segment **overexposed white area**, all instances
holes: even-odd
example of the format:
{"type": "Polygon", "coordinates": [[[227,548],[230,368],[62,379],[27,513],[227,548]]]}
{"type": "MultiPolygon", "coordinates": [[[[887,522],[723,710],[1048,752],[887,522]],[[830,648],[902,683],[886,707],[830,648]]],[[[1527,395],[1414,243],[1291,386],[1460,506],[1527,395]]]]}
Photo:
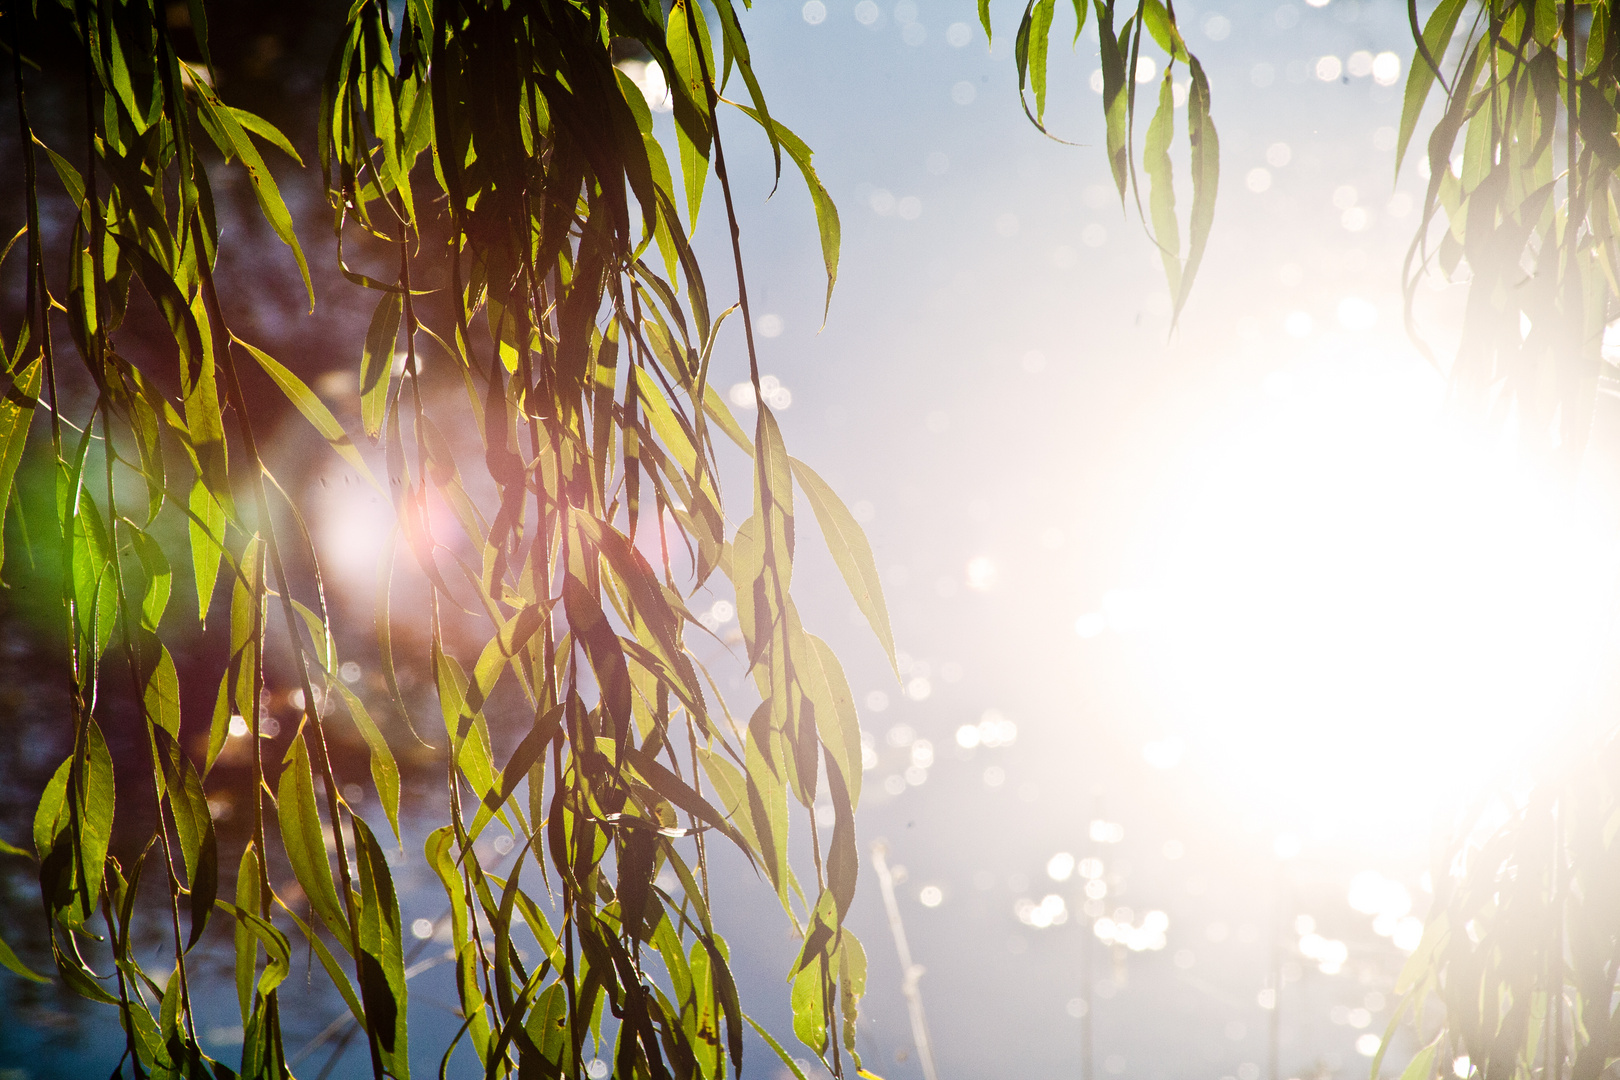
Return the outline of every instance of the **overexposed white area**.
{"type": "Polygon", "coordinates": [[[1315,351],[1269,374],[1257,392],[1237,398],[1193,439],[1153,528],[1150,582],[1120,602],[1151,700],[1168,728],[1194,748],[1194,763],[1222,777],[1224,789],[1272,826],[1376,849],[1423,850],[1438,813],[1510,775],[1577,719],[1593,688],[1597,660],[1612,655],[1608,629],[1614,582],[1613,538],[1592,492],[1518,450],[1501,428],[1492,433],[1446,406],[1445,381],[1408,350],[1371,344],[1315,351]]]}

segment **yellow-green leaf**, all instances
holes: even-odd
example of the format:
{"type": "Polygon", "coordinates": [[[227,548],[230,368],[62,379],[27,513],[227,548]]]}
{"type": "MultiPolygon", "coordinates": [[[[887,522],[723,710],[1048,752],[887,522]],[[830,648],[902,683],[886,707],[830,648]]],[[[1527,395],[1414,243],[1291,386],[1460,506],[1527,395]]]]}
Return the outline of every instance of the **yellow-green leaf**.
{"type": "Polygon", "coordinates": [[[890,621],[870,544],[856,519],[828,484],[808,466],[796,459],[790,459],[793,475],[809,500],[825,541],[856,603],[883,647],[897,675],[899,671],[890,621]]]}
{"type": "Polygon", "coordinates": [[[283,844],[295,875],[316,913],[340,942],[350,941],[348,921],[335,886],[327,853],[326,833],[316,804],[310,761],[306,745],[307,735],[302,735],[293,741],[278,784],[277,810],[283,844]]]}
{"type": "MultiPolygon", "coordinates": [[[[350,437],[323,402],[293,373],[265,352],[240,339],[234,339],[245,348],[264,371],[277,385],[288,399],[322,436],[337,454],[354,467],[364,479],[380,492],[383,490],[350,437]]],[[[389,360],[391,364],[392,354],[390,349],[389,360]]]]}

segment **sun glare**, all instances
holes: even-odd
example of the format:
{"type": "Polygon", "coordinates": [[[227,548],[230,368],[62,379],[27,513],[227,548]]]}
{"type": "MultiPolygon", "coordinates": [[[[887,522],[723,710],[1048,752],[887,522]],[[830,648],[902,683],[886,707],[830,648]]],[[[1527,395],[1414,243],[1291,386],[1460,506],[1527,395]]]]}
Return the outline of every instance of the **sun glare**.
{"type": "Polygon", "coordinates": [[[1605,649],[1613,572],[1604,536],[1572,486],[1523,461],[1500,443],[1447,418],[1440,377],[1413,363],[1361,358],[1289,368],[1267,379],[1263,393],[1237,406],[1202,438],[1157,539],[1156,585],[1131,599],[1132,640],[1148,668],[1163,723],[1272,825],[1324,838],[1423,844],[1441,802],[1511,769],[1577,715],[1593,658],[1605,649]]]}

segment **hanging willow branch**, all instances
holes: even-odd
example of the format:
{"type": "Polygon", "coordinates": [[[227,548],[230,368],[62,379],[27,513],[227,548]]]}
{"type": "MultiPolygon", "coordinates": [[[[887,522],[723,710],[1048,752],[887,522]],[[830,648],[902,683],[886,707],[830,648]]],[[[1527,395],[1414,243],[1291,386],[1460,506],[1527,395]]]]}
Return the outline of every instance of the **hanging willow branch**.
{"type": "MultiPolygon", "coordinates": [[[[211,176],[244,176],[265,222],[292,254],[311,305],[318,293],[265,150],[298,158],[282,131],[216,94],[204,0],[71,0],[4,10],[26,196],[24,316],[13,345],[0,341],[9,387],[0,402],[0,512],[18,509],[17,478],[37,411],[47,413],[53,514],[28,524],[36,548],[56,550],[72,750],[41,796],[33,837],[57,974],[76,993],[117,1008],[132,1076],[235,1075],[198,1045],[193,952],[216,914],[231,925],[245,1077],[291,1076],[278,995],[296,949],[308,949],[364,1036],[374,1077],[410,1075],[406,937],[386,849],[333,770],[336,740],[365,744],[377,806],[400,840],[401,769],[377,719],[433,731],[399,672],[421,673],[443,720],[446,822],[426,837],[425,856],[446,894],[462,1026],[440,1060],[471,1053],[485,1076],[580,1077],[588,1055],[611,1058],[617,1078],[721,1078],[739,1071],[747,1024],[803,1079],[793,1058],[743,1011],[726,944],[711,920],[713,844],[734,846],[772,888],[803,941],[789,972],[794,1034],[839,1078],[860,1067],[855,1035],[867,960],[845,923],[855,893],[862,742],[853,699],[836,656],[803,627],[790,592],[800,509],[807,504],[857,604],[894,664],[892,634],[871,550],[853,516],[816,472],[789,455],[761,384],[721,115],[747,119],[803,175],[815,210],[830,303],[839,254],[839,217],[803,142],[769,112],[731,1],[557,0],[356,0],[322,82],[317,143],[341,275],[376,299],[359,364],[359,433],[352,435],[294,370],[239,334],[232,315],[256,297],[224,295],[217,270],[259,254],[222,243],[211,176]],[[318,557],[298,504],[268,470],[253,388],[265,377],[361,482],[390,500],[396,521],[378,572],[376,701],[349,688],[318,557]],[[731,589],[759,706],[735,719],[686,640],[700,628],[688,600],[711,584],[731,589]],[[229,644],[198,753],[183,732],[175,643],[227,609],[229,644]],[[207,792],[231,733],[251,735],[251,833],[240,851],[223,851],[207,792]],[[712,163],[725,211],[738,299],[718,315],[690,242],[712,163]],[[118,814],[105,724],[137,724],[156,801],[149,819],[118,814]],[[743,430],[708,376],[723,325],[738,312],[756,398],[754,432],[743,430]],[[35,137],[26,94],[34,77],[83,93],[84,143],[54,147],[35,137]],[[116,347],[127,309],[150,302],[174,339],[166,361],[134,363],[116,347]],[[614,61],[640,55],[667,77],[679,183],[643,92],[614,61]],[[727,528],[719,473],[730,447],[751,461],[750,513],[727,528]],[[40,216],[46,164],[74,212],[64,240],[48,253],[40,216]],[[157,971],[132,948],[132,928],[159,916],[173,949],[157,971]],[[425,634],[400,633],[399,575],[420,583],[425,634]],[[269,698],[298,703],[297,728],[279,737],[267,724],[269,698]],[[497,823],[516,846],[509,863],[479,841],[497,823]],[[83,368],[64,371],[52,328],[65,327],[83,368]],[[146,871],[162,879],[162,911],[136,900],[146,871]],[[196,591],[196,617],[170,602],[177,574],[196,591]],[[423,379],[429,355],[465,403],[423,379]],[[807,847],[815,880],[798,880],[789,853],[807,847]],[[103,924],[109,971],[87,961],[103,924]],[[830,838],[810,811],[823,797],[833,812],[830,838]],[[492,729],[519,736],[503,764],[492,729]],[[808,827],[789,844],[796,803],[808,827]],[[747,103],[723,96],[736,75],[747,103]]],[[[1134,73],[1144,28],[1175,62],[1187,61],[1194,194],[1189,248],[1180,249],[1168,156],[1175,99],[1168,69],[1146,145],[1153,227],[1180,311],[1211,225],[1218,161],[1206,80],[1159,0],[1143,0],[1119,30],[1101,2],[1109,158],[1123,198],[1133,180],[1134,73]]],[[[1040,126],[1052,0],[1026,9],[1015,60],[1034,82],[1040,126]]],[[[1,941],[0,964],[37,976],[1,941]]]]}
{"type": "MultiPolygon", "coordinates": [[[[1415,325],[1416,287],[1433,271],[1468,284],[1461,339],[1448,371],[1454,393],[1466,407],[1510,429],[1529,453],[1554,457],[1571,474],[1582,462],[1600,394],[1614,392],[1613,359],[1603,356],[1603,337],[1620,300],[1616,197],[1620,192],[1620,41],[1612,30],[1610,5],[1557,0],[1440,0],[1419,32],[1416,5],[1409,10],[1419,56],[1407,77],[1396,162],[1405,157],[1437,82],[1443,94],[1423,160],[1428,180],[1421,225],[1407,256],[1405,276],[1407,331],[1432,358],[1415,325]]],[[[1413,1012],[1424,1045],[1404,1068],[1403,1078],[1595,1080],[1620,1060],[1620,1011],[1614,1001],[1620,978],[1620,803],[1614,783],[1620,747],[1612,728],[1601,744],[1565,746],[1566,763],[1546,770],[1526,792],[1496,792],[1462,819],[1459,839],[1435,853],[1435,896],[1422,941],[1397,982],[1404,1001],[1372,1066],[1376,1076],[1402,1013],[1413,1012]]]]}
{"type": "Polygon", "coordinates": [[[1431,271],[1468,284],[1461,339],[1449,371],[1456,393],[1469,407],[1515,426],[1527,446],[1540,453],[1554,452],[1572,469],[1588,441],[1597,395],[1612,391],[1612,362],[1602,356],[1602,334],[1620,302],[1620,251],[1616,245],[1615,191],[1620,175],[1617,98],[1620,88],[1620,42],[1610,30],[1610,7],[1563,0],[1501,0],[1472,7],[1463,0],[1441,0],[1418,35],[1415,6],[1411,16],[1421,55],[1409,72],[1399,133],[1397,168],[1404,157],[1437,81],[1443,94],[1440,117],[1429,132],[1424,160],[1428,180],[1421,226],[1408,253],[1405,280],[1408,331],[1429,356],[1434,354],[1416,333],[1416,288],[1431,271]]]}
{"type": "MultiPolygon", "coordinates": [[[[853,813],[861,782],[860,734],[850,689],[830,648],[803,629],[790,595],[797,500],[806,501],[891,661],[894,647],[870,548],[851,514],[810,467],[790,457],[764,397],[750,438],[707,380],[721,325],[688,238],[712,159],[725,198],[752,379],[759,384],[742,256],[720,136],[721,73],[740,74],[751,105],[739,108],[804,175],[815,204],[831,289],[838,253],[838,219],[804,144],[769,114],[732,6],[536,3],[431,2],[354,4],[323,86],[318,145],[345,277],[378,297],[360,365],[360,424],[387,467],[378,479],[355,439],[291,369],[237,334],[214,273],[222,249],[207,163],[221,158],[244,173],[266,222],[293,253],[312,303],[316,290],[262,146],[293,154],[282,132],[215,94],[203,4],[189,9],[201,61],[181,59],[161,4],[81,0],[63,21],[81,65],[87,140],[77,150],[38,143],[29,122],[25,63],[13,63],[27,198],[25,322],[6,354],[11,389],[0,406],[0,489],[9,499],[35,411],[50,415],[73,750],[42,797],[34,834],[58,975],[80,994],[118,1007],[133,1075],[232,1074],[198,1045],[189,957],[216,911],[233,923],[245,1076],[289,1076],[277,992],[302,937],[364,1032],[374,1076],[409,1076],[405,934],[385,848],[333,774],[331,725],[355,725],[388,829],[399,837],[400,771],[370,709],[430,727],[399,687],[402,664],[428,675],[443,717],[449,822],[426,838],[426,855],[448,895],[463,1027],[457,1038],[487,1075],[578,1076],[590,1054],[612,1055],[618,1077],[721,1077],[740,1069],[745,1024],[726,945],[711,921],[707,847],[733,844],[771,885],[804,939],[791,971],[795,1032],[838,1076],[859,1065],[853,1035],[866,964],[845,923],[858,873],[853,813]],[[377,624],[389,701],[368,703],[346,686],[310,533],[266,466],[242,367],[264,374],[358,475],[388,494],[397,515],[377,624]],[[130,866],[114,856],[113,764],[102,731],[112,656],[128,668],[158,800],[155,832],[130,866]],[[172,633],[197,625],[168,605],[177,561],[195,584],[199,622],[228,590],[230,647],[201,761],[183,748],[172,633]],[[687,645],[688,597],[720,575],[730,580],[761,705],[745,723],[733,720],[687,645]],[[205,790],[234,720],[251,728],[253,823],[230,894],[205,790]],[[129,947],[139,877],[160,860],[174,969],[152,972],[129,947]],[[115,346],[136,282],[173,332],[172,371],[142,370],[115,346]],[[426,654],[397,656],[389,596],[394,554],[411,560],[428,586],[426,654]],[[612,62],[629,47],[669,72],[682,185],[678,189],[641,90],[612,62]],[[39,206],[43,157],[77,210],[62,260],[70,283],[63,303],[50,294],[39,206]],[[715,433],[753,459],[753,513],[727,535],[715,433]],[[286,653],[302,717],[291,737],[273,741],[263,725],[268,653],[286,653]],[[807,828],[817,879],[800,884],[788,861],[791,806],[812,807],[823,785],[834,812],[831,838],[807,828]],[[66,325],[94,392],[88,403],[63,397],[52,323],[66,325]],[[423,347],[450,363],[470,395],[459,408],[423,391],[423,347]],[[505,763],[497,760],[490,708],[522,700],[528,728],[505,763]],[[496,822],[517,840],[517,858],[497,873],[477,841],[496,822]],[[99,973],[84,959],[94,917],[104,920],[114,967],[99,973]],[[392,281],[350,269],[355,247],[398,264],[392,281]],[[478,432],[482,455],[457,453],[443,432],[478,432]],[[484,627],[474,641],[447,624],[469,614],[484,627]],[[513,941],[521,930],[540,950],[525,961],[513,941]],[[271,881],[283,859],[297,887],[271,881]]],[[[13,58],[64,51],[62,37],[17,9],[5,18],[13,58]]],[[[32,976],[8,948],[0,960],[32,976]]]]}
{"type": "MultiPolygon", "coordinates": [[[[1219,176],[1219,141],[1213,120],[1209,82],[1200,62],[1190,51],[1179,29],[1172,0],[1139,0],[1121,22],[1115,23],[1123,8],[1114,0],[1092,0],[1096,15],[1106,147],[1112,176],[1122,203],[1128,197],[1158,250],[1171,297],[1173,319],[1178,318],[1191,292],[1213,223],[1219,176]],[[1149,59],[1142,54],[1144,34],[1166,54],[1156,107],[1142,146],[1142,166],[1148,177],[1148,203],[1144,210],[1135,153],[1137,71],[1149,59]],[[1192,198],[1187,217],[1187,243],[1182,243],[1170,150],[1174,140],[1175,113],[1184,95],[1192,198]],[[1186,84],[1176,83],[1177,63],[1185,63],[1190,77],[1186,84]]],[[[1064,142],[1049,132],[1044,121],[1048,94],[1048,62],[1057,0],[1028,0],[1013,45],[1021,102],[1029,121],[1046,136],[1064,142]],[[1031,112],[1025,86],[1034,97],[1035,109],[1031,112]]],[[[1077,43],[1089,17],[1086,0],[1072,0],[1075,19],[1073,41],[1077,43]]],[[[979,17],[988,41],[991,35],[988,0],[979,0],[979,17]]]]}

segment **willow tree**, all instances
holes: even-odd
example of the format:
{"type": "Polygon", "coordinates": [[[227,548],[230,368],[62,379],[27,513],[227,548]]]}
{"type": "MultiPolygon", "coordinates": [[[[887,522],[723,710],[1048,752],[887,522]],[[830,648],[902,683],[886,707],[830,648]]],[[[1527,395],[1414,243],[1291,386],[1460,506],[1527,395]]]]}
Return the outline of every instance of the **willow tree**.
{"type": "Polygon", "coordinates": [[[1415,5],[1410,18],[1418,55],[1409,72],[1399,130],[1397,169],[1432,98],[1438,97],[1439,116],[1429,128],[1421,164],[1428,170],[1422,224],[1409,252],[1406,277],[1408,326],[1412,328],[1417,285],[1431,272],[1468,283],[1461,341],[1448,367],[1456,390],[1472,407],[1505,422],[1511,415],[1531,451],[1559,453],[1570,467],[1578,461],[1592,427],[1594,405],[1613,364],[1602,355],[1603,332],[1620,296],[1620,250],[1617,246],[1616,180],[1620,170],[1619,114],[1620,42],[1610,30],[1608,4],[1577,4],[1570,0],[1496,0],[1479,4],[1441,0],[1419,33],[1415,5]]]}
{"type": "MultiPolygon", "coordinates": [[[[1466,284],[1467,296],[1458,350],[1446,366],[1457,398],[1466,408],[1513,431],[1522,447],[1572,473],[1581,466],[1601,395],[1613,392],[1614,360],[1603,351],[1604,332],[1620,306],[1620,210],[1620,46],[1609,5],[1555,0],[1441,0],[1419,31],[1416,8],[1410,9],[1418,55],[1409,72],[1399,133],[1399,154],[1404,158],[1428,106],[1439,108],[1422,151],[1428,182],[1421,226],[1408,255],[1406,277],[1409,328],[1420,281],[1433,272],[1466,284]]],[[[1427,1042],[1404,1069],[1407,1080],[1426,1080],[1435,1073],[1498,1080],[1526,1076],[1595,1080],[1620,1059],[1620,917],[1620,794],[1615,785],[1618,745],[1612,723],[1582,730],[1526,792],[1493,792],[1458,820],[1457,842],[1435,852],[1435,897],[1423,940],[1397,985],[1427,1042]]]]}
{"type": "MultiPolygon", "coordinates": [[[[839,659],[802,625],[789,587],[806,507],[891,663],[891,629],[867,539],[827,483],[787,451],[761,382],[726,145],[746,127],[807,183],[832,297],[840,221],[805,144],[771,114],[731,0],[665,5],[644,0],[357,0],[349,11],[312,118],[346,294],[319,296],[266,154],[297,157],[283,132],[216,93],[203,1],[66,0],[5,10],[26,202],[22,320],[3,344],[8,388],[0,405],[0,500],[13,514],[24,451],[44,458],[53,494],[27,524],[33,547],[48,551],[70,753],[40,797],[32,838],[57,979],[118,1013],[132,1076],[235,1075],[198,1044],[193,953],[213,920],[231,927],[245,1076],[289,1076],[279,996],[296,952],[309,951],[364,1035],[374,1076],[407,1077],[411,1057],[404,933],[384,837],[400,838],[400,770],[385,730],[425,732],[447,766],[446,805],[424,851],[448,898],[462,1026],[442,1061],[464,1046],[487,1076],[578,1077],[588,1055],[611,1056],[616,1077],[716,1078],[740,1070],[747,1017],[711,910],[713,845],[734,847],[770,886],[803,941],[789,973],[794,1033],[837,1076],[860,1066],[854,1036],[867,959],[845,922],[856,890],[861,731],[839,659]],[[339,676],[346,659],[300,504],[268,470],[254,386],[273,384],[347,468],[390,500],[396,520],[376,593],[375,662],[387,691],[363,698],[339,676]],[[237,332],[254,294],[221,295],[219,265],[261,256],[220,234],[214,185],[225,167],[246,179],[266,224],[294,256],[310,304],[375,303],[358,368],[360,431],[348,431],[294,369],[237,332]],[[732,592],[758,707],[735,715],[690,646],[693,593],[713,585],[732,592]],[[233,728],[251,736],[251,833],[239,850],[223,850],[207,795],[233,728]],[[231,642],[210,700],[181,700],[175,642],[215,610],[231,642]],[[755,395],[752,432],[741,426],[709,379],[721,334],[742,338],[755,395]],[[716,291],[689,238],[713,172],[733,255],[716,291]],[[333,772],[334,725],[365,742],[379,817],[368,820],[333,772]],[[35,79],[84,102],[77,140],[38,138],[27,97],[35,79]],[[172,339],[164,364],[137,364],[118,349],[131,306],[158,311],[172,339]],[[426,581],[424,650],[397,649],[396,562],[426,581]],[[614,62],[638,54],[667,74],[675,123],[662,141],[643,93],[614,62]],[[150,772],[146,814],[115,814],[115,773],[150,772]],[[132,719],[146,760],[114,767],[104,726],[132,719]],[[155,967],[132,948],[132,926],[162,923],[170,955],[155,967]],[[749,461],[750,491],[721,502],[722,451],[749,461]],[[424,391],[427,358],[467,391],[462,403],[424,391]],[[432,721],[400,686],[405,664],[434,689],[432,721]],[[299,701],[297,724],[271,732],[265,700],[299,701]],[[40,194],[57,184],[73,211],[54,231],[40,194]],[[516,841],[509,861],[476,842],[494,828],[516,841]],[[799,879],[790,858],[790,830],[815,876],[799,879]],[[832,807],[830,836],[810,810],[824,793],[832,807]]],[[[1196,197],[1187,252],[1178,241],[1168,153],[1175,111],[1168,72],[1146,143],[1152,220],[1180,301],[1201,254],[1215,187],[1207,86],[1160,0],[1144,0],[1116,27],[1112,1],[1100,4],[1110,156],[1122,196],[1131,189],[1136,57],[1146,36],[1192,67],[1196,197]]],[[[1026,9],[1015,54],[1042,116],[1054,0],[1026,9]]],[[[0,961],[26,977],[39,977],[1,944],[0,961]]]]}

